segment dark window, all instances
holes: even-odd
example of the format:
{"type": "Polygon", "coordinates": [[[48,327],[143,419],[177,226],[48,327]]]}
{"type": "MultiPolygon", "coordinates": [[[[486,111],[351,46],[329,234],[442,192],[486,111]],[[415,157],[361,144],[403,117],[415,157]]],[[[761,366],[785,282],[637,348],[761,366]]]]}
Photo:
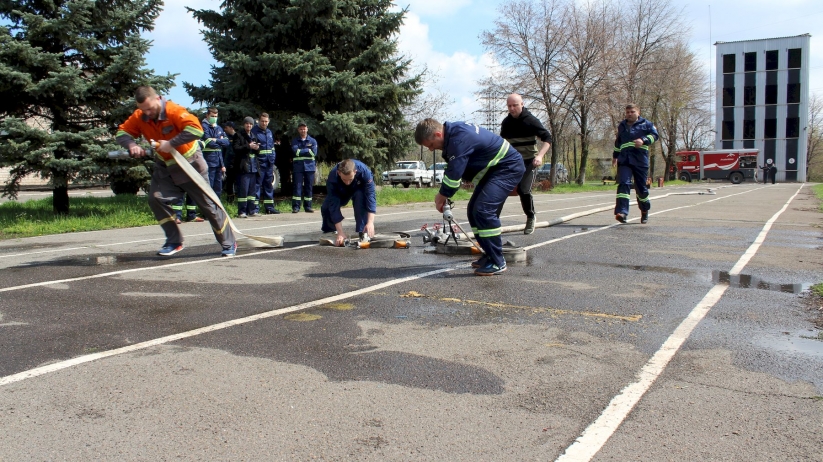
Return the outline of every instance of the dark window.
{"type": "Polygon", "coordinates": [[[766,51],[766,65],[765,70],[774,70],[778,69],[778,50],[773,50],[769,51],[766,51]]]}
{"type": "Polygon", "coordinates": [[[750,52],[744,54],[744,72],[751,72],[756,71],[757,56],[757,52],[750,52]]]}
{"type": "Polygon", "coordinates": [[[787,84],[787,103],[791,104],[792,103],[800,103],[800,83],[796,84],[787,84]]]}
{"type": "Polygon", "coordinates": [[[734,142],[732,141],[722,141],[722,145],[721,149],[733,149],[734,147],[734,142]]]}
{"type": "Polygon", "coordinates": [[[765,90],[765,104],[770,105],[777,104],[777,85],[766,85],[765,90]]]}
{"type": "Polygon", "coordinates": [[[770,138],[768,139],[776,138],[776,119],[764,119],[764,138],[770,138]]]}
{"type": "Polygon", "coordinates": [[[743,139],[755,139],[755,120],[743,120],[743,139]]]}
{"type": "MultiPolygon", "coordinates": [[[[740,168],[757,168],[757,160],[756,156],[739,156],[739,162],[740,168]]],[[[745,145],[743,149],[747,148],[745,145]]]]}
{"type": "Polygon", "coordinates": [[[744,109],[744,115],[743,119],[746,120],[752,120],[756,119],[756,108],[754,107],[747,107],[745,108],[744,109]]]}
{"type": "Polygon", "coordinates": [[[752,148],[752,150],[755,146],[755,140],[751,139],[747,140],[744,140],[743,143],[743,148],[750,149],[748,148],[752,148]]]}
{"type": "Polygon", "coordinates": [[[766,106],[765,109],[765,119],[775,119],[777,111],[776,110],[776,106],[766,106]]]}
{"type": "Polygon", "coordinates": [[[764,140],[764,163],[766,159],[774,159],[776,151],[776,140],[772,139],[764,140]]]}
{"type": "MultiPolygon", "coordinates": [[[[786,139],[786,145],[785,156],[787,160],[793,158],[796,160],[798,153],[799,146],[798,139],[786,139]]],[[[786,166],[789,168],[791,164],[786,166]]],[[[797,168],[795,166],[790,168],[797,168]]]]}
{"type": "Polygon", "coordinates": [[[722,124],[722,140],[734,140],[734,120],[724,120],[722,124]]]}
{"type": "Polygon", "coordinates": [[[745,86],[744,89],[744,100],[743,102],[744,106],[752,106],[756,104],[756,86],[745,86]]]}
{"type": "Polygon", "coordinates": [[[792,69],[801,67],[801,56],[802,54],[801,49],[788,49],[788,68],[792,69]]]}
{"type": "Polygon", "coordinates": [[[799,117],[799,104],[791,104],[787,106],[787,117],[799,117]]]}
{"type": "Polygon", "coordinates": [[[735,73],[735,54],[727,54],[723,56],[723,73],[735,73]]]}
{"type": "Polygon", "coordinates": [[[753,72],[748,72],[744,74],[744,85],[747,86],[755,86],[756,84],[756,77],[757,73],[753,72]]]}
{"type": "Polygon", "coordinates": [[[723,115],[722,120],[734,120],[735,118],[735,111],[733,107],[727,107],[723,108],[723,115]]]}
{"type": "Polygon", "coordinates": [[[723,87],[734,87],[735,85],[735,75],[733,74],[724,74],[723,79],[723,87]]]}
{"type": "Polygon", "coordinates": [[[729,88],[723,88],[723,106],[735,106],[735,87],[729,88]]]}
{"type": "Polygon", "coordinates": [[[795,138],[799,137],[799,118],[786,118],[786,131],[785,138],[795,138]]]}
{"type": "Polygon", "coordinates": [[[792,69],[787,71],[788,77],[788,84],[800,83],[800,70],[798,69],[792,69]]]}

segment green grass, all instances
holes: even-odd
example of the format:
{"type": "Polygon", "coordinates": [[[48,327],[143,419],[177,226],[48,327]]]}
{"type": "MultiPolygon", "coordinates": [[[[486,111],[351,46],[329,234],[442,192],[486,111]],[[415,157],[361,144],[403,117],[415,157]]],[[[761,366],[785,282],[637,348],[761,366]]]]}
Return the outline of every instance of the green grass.
{"type": "Polygon", "coordinates": [[[51,198],[19,202],[11,201],[0,204],[0,239],[4,239],[63,233],[132,227],[157,224],[147,205],[145,196],[129,196],[121,195],[110,197],[71,197],[70,202],[70,213],[65,216],[58,216],[53,213],[51,198]]]}
{"type": "Polygon", "coordinates": [[[812,188],[817,197],[821,200],[821,202],[819,206],[819,210],[823,212],[823,184],[818,184],[812,187],[812,188]]]}
{"type": "Polygon", "coordinates": [[[813,285],[810,290],[815,294],[819,296],[823,297],[823,283],[819,283],[814,285],[813,285]]]}
{"type": "MultiPolygon", "coordinates": [[[[439,188],[397,188],[388,186],[384,186],[376,192],[377,206],[388,206],[412,203],[427,202],[433,203],[439,188]]],[[[472,192],[460,189],[452,199],[455,200],[468,200],[472,192]]]]}

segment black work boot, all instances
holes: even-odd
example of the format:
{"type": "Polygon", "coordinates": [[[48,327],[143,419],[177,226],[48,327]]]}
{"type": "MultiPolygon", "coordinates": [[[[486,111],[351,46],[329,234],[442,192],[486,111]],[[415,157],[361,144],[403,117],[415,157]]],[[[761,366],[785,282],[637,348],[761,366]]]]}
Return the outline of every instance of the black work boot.
{"type": "Polygon", "coordinates": [[[641,224],[647,224],[648,222],[648,212],[642,212],[641,215],[641,224]]]}
{"type": "Polygon", "coordinates": [[[533,233],[535,228],[535,217],[527,217],[527,221],[524,230],[524,234],[528,235],[533,233]]]}

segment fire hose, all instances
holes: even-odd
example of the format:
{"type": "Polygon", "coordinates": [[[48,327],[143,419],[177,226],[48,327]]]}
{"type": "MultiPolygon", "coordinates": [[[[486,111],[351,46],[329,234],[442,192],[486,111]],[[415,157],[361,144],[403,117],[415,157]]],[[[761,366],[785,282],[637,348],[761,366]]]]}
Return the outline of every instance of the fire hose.
{"type": "MultiPolygon", "coordinates": [[[[242,242],[243,247],[263,248],[278,247],[282,247],[284,243],[283,236],[255,236],[244,233],[237,228],[231,219],[229,213],[225,208],[219,198],[211,187],[197,170],[190,164],[188,160],[175,150],[171,150],[171,155],[184,172],[200,189],[203,193],[213,201],[218,208],[224,212],[229,225],[234,233],[244,237],[238,239],[238,246],[242,242]]],[[[131,157],[127,151],[112,151],[108,153],[110,158],[120,158],[131,157]]],[[[150,148],[146,150],[149,153],[153,152],[160,144],[156,141],[150,140],[150,148]]]]}

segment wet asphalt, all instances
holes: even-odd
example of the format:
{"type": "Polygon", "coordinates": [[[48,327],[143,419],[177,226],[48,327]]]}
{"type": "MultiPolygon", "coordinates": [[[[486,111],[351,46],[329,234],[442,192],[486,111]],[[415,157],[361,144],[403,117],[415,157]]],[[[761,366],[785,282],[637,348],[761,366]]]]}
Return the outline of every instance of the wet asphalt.
{"type": "MultiPolygon", "coordinates": [[[[320,214],[287,214],[235,221],[250,234],[285,236],[282,249],[240,249],[238,258],[222,258],[207,223],[183,224],[187,249],[169,259],[154,255],[164,240],[158,226],[0,241],[0,379],[40,367],[265,313],[265,317],[69,367],[0,386],[0,460],[84,459],[119,460],[551,460],[562,454],[638,374],[644,365],[716,283],[730,286],[593,460],[820,460],[823,438],[823,337],[812,321],[823,314],[809,305],[806,287],[823,279],[819,203],[807,185],[789,204],[739,277],[727,275],[769,221],[800,188],[799,184],[720,186],[716,195],[660,195],[706,191],[697,187],[653,189],[651,223],[639,225],[634,207],[629,225],[616,225],[611,213],[597,213],[527,235],[507,233],[506,238],[529,249],[527,262],[511,263],[506,274],[477,278],[466,265],[472,258],[426,253],[419,228],[439,220],[430,203],[379,209],[376,221],[378,232],[413,231],[412,249],[353,250],[317,246],[320,214]]],[[[536,195],[538,221],[614,204],[614,193],[536,195]]],[[[518,200],[511,198],[503,212],[503,225],[524,223],[518,200]]],[[[465,204],[459,204],[455,216],[465,218],[465,204]]]]}

